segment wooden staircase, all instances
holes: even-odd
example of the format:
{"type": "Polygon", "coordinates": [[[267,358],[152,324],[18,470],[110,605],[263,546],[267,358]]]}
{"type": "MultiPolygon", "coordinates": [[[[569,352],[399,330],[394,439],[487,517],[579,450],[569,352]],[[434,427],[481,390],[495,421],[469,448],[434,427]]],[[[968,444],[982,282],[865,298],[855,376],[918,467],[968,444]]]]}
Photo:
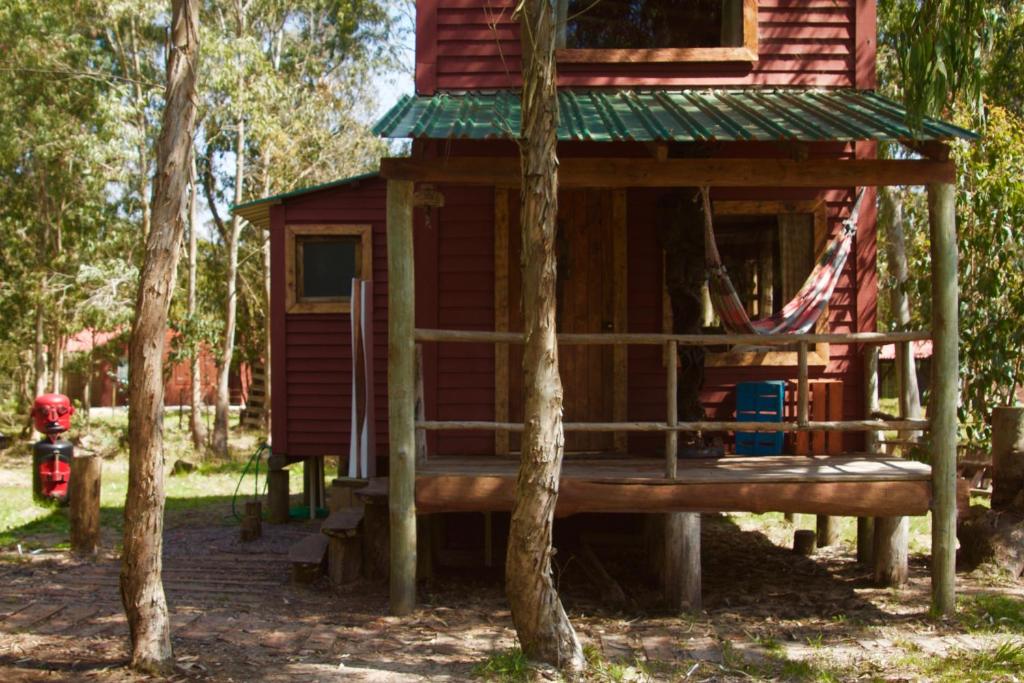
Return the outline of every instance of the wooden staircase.
{"type": "Polygon", "coordinates": [[[260,363],[253,363],[251,371],[252,380],[249,388],[248,397],[245,408],[241,411],[240,422],[243,427],[258,430],[264,428],[264,415],[266,400],[266,375],[264,366],[260,363]]]}

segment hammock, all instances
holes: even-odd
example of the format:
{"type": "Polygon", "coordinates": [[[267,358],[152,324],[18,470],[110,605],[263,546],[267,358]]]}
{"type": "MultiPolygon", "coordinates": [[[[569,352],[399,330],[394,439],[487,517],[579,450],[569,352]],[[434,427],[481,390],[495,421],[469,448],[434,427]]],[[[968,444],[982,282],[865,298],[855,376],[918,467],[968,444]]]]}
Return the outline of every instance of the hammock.
{"type": "Polygon", "coordinates": [[[778,312],[767,318],[756,320],[750,319],[722,262],[715,239],[707,187],[701,187],[705,219],[705,257],[711,301],[726,331],[735,334],[798,334],[808,332],[822,314],[830,299],[851,249],[863,194],[863,188],[858,195],[849,218],[844,221],[842,229],[829,243],[801,288],[792,299],[778,312]]]}

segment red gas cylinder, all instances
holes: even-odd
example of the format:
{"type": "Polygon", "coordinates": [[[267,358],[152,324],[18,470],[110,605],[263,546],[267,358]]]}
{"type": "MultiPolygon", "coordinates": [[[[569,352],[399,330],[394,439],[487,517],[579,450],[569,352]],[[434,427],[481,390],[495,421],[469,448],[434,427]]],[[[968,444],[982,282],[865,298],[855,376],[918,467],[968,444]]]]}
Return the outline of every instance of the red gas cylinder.
{"type": "Polygon", "coordinates": [[[49,499],[63,502],[67,499],[71,460],[73,456],[73,447],[70,442],[59,440],[60,434],[69,430],[74,409],[68,397],[60,394],[44,394],[37,397],[33,405],[32,414],[35,428],[46,437],[33,445],[33,494],[38,499],[49,499]]]}

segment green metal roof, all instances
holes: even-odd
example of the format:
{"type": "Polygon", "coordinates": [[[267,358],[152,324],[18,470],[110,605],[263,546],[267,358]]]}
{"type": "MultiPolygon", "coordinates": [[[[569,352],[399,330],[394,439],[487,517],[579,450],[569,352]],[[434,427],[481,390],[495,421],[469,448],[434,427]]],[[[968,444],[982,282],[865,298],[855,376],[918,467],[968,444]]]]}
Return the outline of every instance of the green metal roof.
{"type": "MultiPolygon", "coordinates": [[[[644,90],[615,89],[597,90],[562,89],[558,92],[560,112],[558,139],[564,141],[770,141],[849,141],[862,140],[893,141],[906,140],[929,141],[956,138],[977,139],[975,132],[933,119],[925,119],[916,132],[907,125],[905,108],[870,91],[842,89],[644,90]]],[[[391,138],[461,139],[512,139],[518,136],[521,116],[519,90],[453,93],[444,91],[433,96],[404,96],[372,129],[380,136],[391,138]]]]}
{"type": "Polygon", "coordinates": [[[253,224],[264,229],[269,229],[269,206],[279,204],[284,200],[318,191],[342,186],[377,177],[379,173],[371,172],[302,188],[258,199],[232,206],[231,212],[239,215],[253,224]]]}

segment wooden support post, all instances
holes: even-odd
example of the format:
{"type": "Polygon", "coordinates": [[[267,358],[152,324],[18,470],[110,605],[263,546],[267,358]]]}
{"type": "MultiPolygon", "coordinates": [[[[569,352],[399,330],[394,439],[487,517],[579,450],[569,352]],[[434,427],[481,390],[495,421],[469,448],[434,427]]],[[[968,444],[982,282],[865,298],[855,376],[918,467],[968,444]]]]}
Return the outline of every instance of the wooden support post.
{"type": "Polygon", "coordinates": [[[828,515],[816,515],[817,547],[825,547],[834,545],[840,541],[840,532],[838,519],[828,515]]]}
{"type": "MultiPolygon", "coordinates": [[[[613,308],[613,332],[618,333],[626,333],[628,328],[627,236],[627,190],[614,190],[612,196],[613,308]]],[[[612,350],[613,358],[613,420],[619,422],[625,422],[628,418],[628,361],[629,347],[625,345],[615,345],[612,350]]],[[[628,449],[628,432],[616,432],[613,436],[614,451],[624,455],[628,449]]]]}
{"type": "Polygon", "coordinates": [[[952,614],[955,609],[956,507],[957,402],[959,369],[958,294],[958,260],[955,212],[955,185],[950,183],[928,185],[928,199],[930,227],[933,345],[933,382],[928,410],[930,421],[933,497],[932,554],[932,611],[938,614],[952,614]]]}
{"type": "Polygon", "coordinates": [[[86,457],[73,457],[71,463],[71,473],[68,492],[70,524],[70,543],[72,552],[81,555],[95,555],[98,551],[101,539],[100,528],[100,504],[102,459],[96,455],[86,457]]]}
{"type": "MultiPolygon", "coordinates": [[[[496,188],[494,198],[495,206],[494,229],[495,248],[494,257],[495,283],[495,331],[504,332],[509,331],[509,270],[510,248],[509,221],[509,191],[504,188],[496,188]]],[[[510,348],[508,343],[497,343],[495,347],[495,421],[509,421],[510,348]]],[[[495,431],[495,455],[508,455],[511,448],[510,433],[505,431],[495,431]]]]}
{"type": "Polygon", "coordinates": [[[874,525],[875,542],[874,551],[874,578],[876,583],[882,586],[899,587],[905,584],[908,578],[908,551],[909,521],[907,517],[876,517],[874,525]]]}
{"type": "Polygon", "coordinates": [[[246,542],[254,541],[262,536],[262,504],[258,501],[246,501],[244,507],[244,514],[241,521],[240,532],[241,541],[246,542]]]}
{"type": "MultiPolygon", "coordinates": [[[[681,611],[699,612],[702,604],[701,594],[700,533],[700,513],[667,513],[665,523],[665,564],[664,581],[666,601],[671,609],[681,611]]],[[[667,424],[674,427],[678,422],[677,387],[678,344],[671,340],[666,346],[666,382],[667,424]]],[[[666,478],[674,479],[677,475],[678,445],[678,432],[666,432],[666,478]]]]}
{"type": "Polygon", "coordinates": [[[794,532],[793,545],[793,550],[798,554],[804,556],[809,556],[813,555],[816,548],[816,536],[814,531],[801,529],[794,532]]]}
{"type": "MultiPolygon", "coordinates": [[[[415,420],[420,421],[425,421],[425,396],[423,372],[423,349],[421,344],[415,344],[415,367],[414,371],[415,383],[414,393],[415,407],[415,420]]],[[[427,431],[419,428],[416,432],[416,464],[425,464],[428,457],[427,431]]]]}
{"type": "Polygon", "coordinates": [[[387,192],[388,319],[389,323],[388,354],[390,562],[390,606],[393,614],[406,615],[414,609],[416,597],[416,566],[415,457],[416,450],[415,437],[414,376],[415,355],[413,337],[415,306],[414,293],[413,214],[413,185],[411,181],[388,180],[387,192]]]}
{"type": "Polygon", "coordinates": [[[283,524],[289,521],[289,473],[286,469],[270,469],[267,475],[268,495],[268,522],[272,524],[283,524]]]}
{"type": "MultiPolygon", "coordinates": [[[[879,409],[878,361],[879,357],[878,347],[874,345],[869,345],[864,348],[864,419],[870,419],[879,409]]],[[[874,517],[857,517],[857,562],[870,567],[874,561],[875,528],[874,517]]],[[[878,431],[870,430],[865,433],[865,449],[867,453],[878,454],[880,450],[880,435],[878,431]]]]}
{"type": "Polygon", "coordinates": [[[806,426],[808,422],[808,396],[809,392],[808,381],[808,346],[806,342],[800,342],[798,349],[798,391],[797,420],[799,425],[806,426]]]}

